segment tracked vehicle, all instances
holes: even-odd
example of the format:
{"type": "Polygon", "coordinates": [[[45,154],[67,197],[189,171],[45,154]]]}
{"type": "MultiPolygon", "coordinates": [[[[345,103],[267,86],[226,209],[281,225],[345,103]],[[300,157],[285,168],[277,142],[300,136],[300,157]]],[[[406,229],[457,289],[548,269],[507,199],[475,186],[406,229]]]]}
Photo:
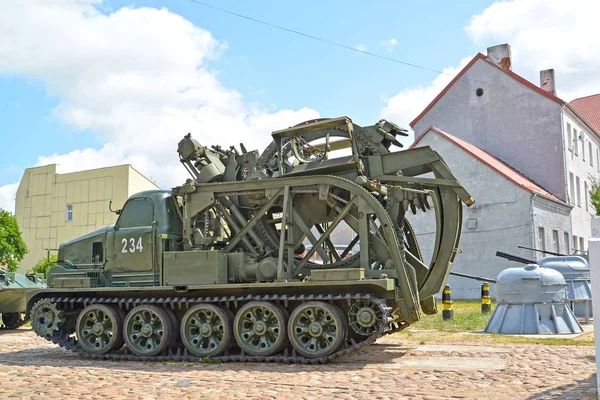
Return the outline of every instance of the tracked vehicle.
{"type": "Polygon", "coordinates": [[[371,343],[384,334],[398,331],[419,320],[423,313],[436,313],[434,296],[443,288],[457,250],[461,229],[462,203],[469,205],[474,201],[435,151],[428,147],[392,152],[392,146],[401,146],[397,136],[406,136],[405,130],[385,120],[363,128],[346,117],[310,121],[272,133],[272,143],[262,152],[203,146],[187,134],[178,145],[179,159],[193,177],[170,191],[147,191],[131,196],[120,211],[117,223],[60,245],[57,265],[48,272],[48,289],[28,293],[28,312],[34,332],[58,345],[96,359],[181,360],[209,359],[234,361],[324,362],[371,343]],[[417,212],[434,212],[437,230],[432,262],[425,264],[407,216],[417,212]],[[342,232],[352,233],[343,250],[334,244],[342,232]]]}

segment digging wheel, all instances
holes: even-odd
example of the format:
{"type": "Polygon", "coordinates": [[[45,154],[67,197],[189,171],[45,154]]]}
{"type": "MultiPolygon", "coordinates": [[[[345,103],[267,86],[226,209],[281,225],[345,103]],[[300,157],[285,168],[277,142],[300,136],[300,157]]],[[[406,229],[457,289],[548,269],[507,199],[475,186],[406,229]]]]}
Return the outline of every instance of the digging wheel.
{"type": "Polygon", "coordinates": [[[57,305],[49,299],[41,299],[34,304],[30,312],[30,317],[32,329],[40,336],[46,338],[51,338],[59,334],[65,322],[64,314],[62,310],[58,309],[57,305]]]}
{"type": "Polygon", "coordinates": [[[336,351],[344,341],[347,330],[347,322],[343,313],[335,306],[329,303],[313,301],[302,304],[295,308],[290,317],[288,324],[288,330],[291,344],[298,353],[308,358],[316,358],[330,355],[336,351]]]}
{"type": "Polygon", "coordinates": [[[139,356],[154,356],[159,354],[171,345],[174,328],[173,324],[169,315],[164,309],[151,305],[139,305],[130,311],[125,320],[124,327],[125,341],[129,349],[135,354],[139,356]]]}
{"type": "Polygon", "coordinates": [[[79,346],[85,351],[92,354],[105,354],[122,346],[122,320],[117,310],[110,306],[98,304],[92,304],[83,309],[77,318],[76,327],[76,333],[79,346]]]}
{"type": "Polygon", "coordinates": [[[372,300],[359,300],[353,304],[348,311],[348,317],[349,325],[355,333],[364,336],[368,336],[379,330],[383,322],[382,317],[382,311],[372,300]]]}
{"type": "Polygon", "coordinates": [[[222,308],[218,306],[207,304],[198,304],[189,309],[184,316],[181,322],[181,337],[184,344],[188,351],[192,354],[199,357],[209,357],[218,355],[228,348],[232,339],[232,318],[229,313],[222,308]]]}
{"type": "Polygon", "coordinates": [[[284,312],[278,305],[263,301],[252,301],[241,307],[237,313],[234,322],[234,333],[235,339],[240,348],[246,353],[256,356],[266,356],[277,353],[287,344],[286,317],[284,312]]]}
{"type": "Polygon", "coordinates": [[[23,320],[20,313],[16,312],[11,312],[13,313],[2,313],[2,325],[3,325],[5,329],[7,329],[11,330],[16,329],[22,325],[24,321],[23,320]]]}

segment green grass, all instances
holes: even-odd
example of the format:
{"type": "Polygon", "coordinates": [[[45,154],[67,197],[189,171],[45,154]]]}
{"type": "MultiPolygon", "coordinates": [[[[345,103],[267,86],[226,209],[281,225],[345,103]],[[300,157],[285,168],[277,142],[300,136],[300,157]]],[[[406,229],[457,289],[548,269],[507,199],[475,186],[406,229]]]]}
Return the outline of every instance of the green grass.
{"type": "MultiPolygon", "coordinates": [[[[476,331],[483,331],[491,314],[481,314],[481,303],[474,301],[455,301],[453,305],[454,315],[453,321],[443,321],[440,303],[437,315],[426,315],[419,321],[415,323],[405,330],[397,334],[397,338],[420,344],[451,343],[488,344],[519,344],[554,345],[594,346],[593,332],[586,333],[574,339],[556,337],[548,338],[541,335],[533,337],[514,335],[486,334],[467,334],[476,331]]],[[[496,305],[492,304],[492,313],[496,305]]]]}
{"type": "MultiPolygon", "coordinates": [[[[441,304],[438,304],[438,313],[434,315],[425,315],[420,321],[413,325],[413,329],[431,329],[448,332],[460,332],[482,330],[484,329],[491,314],[481,314],[481,305],[479,302],[457,301],[453,303],[454,317],[453,321],[444,321],[442,317],[441,304]]],[[[492,306],[493,313],[493,305],[492,306]]]]}

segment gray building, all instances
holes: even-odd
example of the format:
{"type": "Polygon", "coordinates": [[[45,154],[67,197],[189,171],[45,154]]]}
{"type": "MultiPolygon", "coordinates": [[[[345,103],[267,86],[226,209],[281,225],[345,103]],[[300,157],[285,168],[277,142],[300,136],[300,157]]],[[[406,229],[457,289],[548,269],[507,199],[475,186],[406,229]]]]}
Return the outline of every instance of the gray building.
{"type": "MultiPolygon", "coordinates": [[[[571,253],[575,250],[586,250],[586,244],[591,232],[591,218],[595,213],[589,202],[590,176],[600,178],[600,136],[588,122],[578,114],[575,108],[556,96],[556,85],[553,69],[540,71],[540,86],[533,84],[512,71],[510,46],[505,44],[488,48],[487,55],[477,54],[469,63],[427,107],[410,124],[417,135],[433,125],[486,151],[525,175],[539,186],[564,202],[572,205],[570,236],[559,237],[559,247],[562,252],[571,253]]],[[[548,234],[552,229],[548,227],[545,238],[540,238],[539,242],[548,245],[554,238],[548,234]]],[[[476,183],[464,181],[467,188],[476,183]]]]}
{"type": "MultiPolygon", "coordinates": [[[[460,245],[461,252],[456,259],[452,271],[494,278],[503,270],[517,265],[509,261],[495,256],[496,251],[503,251],[529,258],[535,257],[531,251],[518,249],[518,245],[560,250],[560,243],[570,232],[570,213],[572,206],[562,201],[495,157],[476,146],[434,127],[427,127],[411,147],[430,146],[441,154],[453,173],[472,195],[476,202],[472,207],[464,207],[463,229],[460,245]]],[[[427,264],[431,256],[435,232],[435,225],[432,213],[420,213],[410,218],[427,264]]],[[[480,282],[451,276],[448,282],[452,286],[454,299],[480,299],[480,282]]],[[[492,296],[496,289],[491,284],[492,296]]]]}

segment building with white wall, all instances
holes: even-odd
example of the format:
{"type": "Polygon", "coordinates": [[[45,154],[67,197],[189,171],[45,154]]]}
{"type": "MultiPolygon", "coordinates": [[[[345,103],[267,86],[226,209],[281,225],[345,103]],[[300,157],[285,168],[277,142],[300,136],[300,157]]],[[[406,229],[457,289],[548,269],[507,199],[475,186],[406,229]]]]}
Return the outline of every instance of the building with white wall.
{"type": "MultiPolygon", "coordinates": [[[[519,245],[527,247],[544,247],[552,251],[560,252],[565,250],[564,241],[571,235],[570,214],[572,206],[559,199],[495,157],[476,146],[434,127],[428,127],[415,141],[411,147],[430,146],[439,153],[457,178],[475,199],[475,204],[470,207],[463,207],[463,228],[459,247],[461,252],[455,259],[452,271],[495,279],[502,270],[517,265],[505,259],[496,256],[496,250],[529,258],[540,257],[528,250],[518,249],[519,245]]],[[[410,218],[426,263],[433,252],[435,223],[432,213],[419,213],[410,218]]],[[[448,282],[453,290],[453,296],[458,299],[480,299],[481,282],[450,276],[448,282]]],[[[493,296],[496,289],[491,285],[493,296]]]]}
{"type": "MultiPolygon", "coordinates": [[[[591,231],[590,221],[594,213],[589,201],[590,176],[600,177],[600,134],[576,110],[573,106],[556,96],[556,84],[553,70],[540,71],[540,86],[535,85],[512,71],[510,45],[501,45],[488,48],[487,55],[477,54],[422,112],[409,124],[418,135],[430,126],[434,126],[480,148],[515,169],[560,200],[573,206],[570,216],[571,227],[569,237],[559,237],[559,248],[568,253],[579,249],[584,250],[591,231]]],[[[544,227],[544,236],[537,238],[535,243],[545,246],[547,250],[552,249],[554,227],[544,227]]],[[[464,185],[468,190],[475,182],[465,181],[464,185]]]]}
{"type": "Polygon", "coordinates": [[[19,266],[20,273],[28,270],[49,253],[47,249],[55,249],[61,243],[115,222],[118,216],[108,209],[112,200],[112,210],[122,208],[128,197],[135,193],[146,190],[159,189],[159,187],[136,170],[130,164],[63,174],[56,173],[57,165],[52,165],[30,168],[25,170],[17,191],[15,203],[15,215],[29,251],[19,266]]]}

